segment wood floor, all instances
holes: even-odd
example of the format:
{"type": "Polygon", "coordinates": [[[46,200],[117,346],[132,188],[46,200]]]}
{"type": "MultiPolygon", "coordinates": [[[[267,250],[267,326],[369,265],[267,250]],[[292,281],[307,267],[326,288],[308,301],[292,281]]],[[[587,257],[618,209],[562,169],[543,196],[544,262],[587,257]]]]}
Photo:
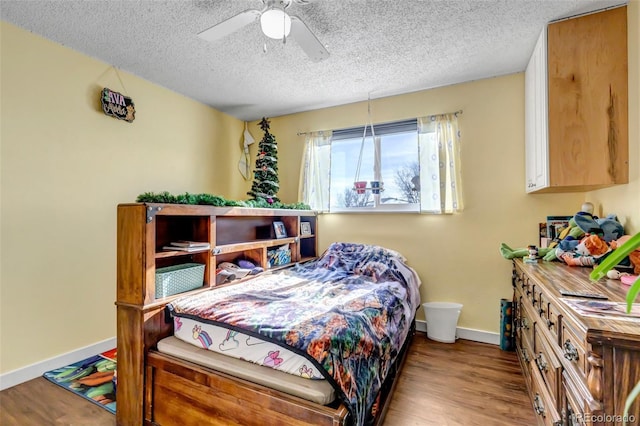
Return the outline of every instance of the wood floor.
{"type": "MultiPolygon", "coordinates": [[[[418,333],[414,340],[385,419],[384,426],[412,426],[487,425],[531,426],[537,423],[532,406],[526,393],[524,381],[515,353],[501,351],[497,346],[461,340],[453,344],[438,343],[427,339],[423,333],[418,333]]],[[[38,426],[49,425],[72,425],[115,426],[115,417],[105,410],[42,378],[38,378],[0,392],[0,425],[38,426]]]]}

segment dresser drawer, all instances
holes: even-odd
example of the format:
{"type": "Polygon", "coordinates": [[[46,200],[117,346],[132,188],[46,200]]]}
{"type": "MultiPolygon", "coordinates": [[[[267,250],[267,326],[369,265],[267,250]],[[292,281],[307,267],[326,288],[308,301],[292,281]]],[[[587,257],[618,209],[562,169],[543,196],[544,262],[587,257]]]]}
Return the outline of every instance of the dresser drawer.
{"type": "Polygon", "coordinates": [[[539,424],[551,426],[558,426],[562,425],[562,420],[550,395],[534,361],[531,361],[530,370],[531,368],[532,383],[531,394],[533,406],[539,424]]]}
{"type": "Polygon", "coordinates": [[[557,341],[558,311],[553,305],[548,297],[542,291],[538,290],[535,294],[536,300],[536,308],[540,321],[540,326],[545,327],[550,331],[553,336],[554,343],[557,341]]]}
{"type": "Polygon", "coordinates": [[[535,354],[533,357],[532,368],[535,366],[542,377],[545,383],[553,404],[556,406],[560,393],[560,386],[562,366],[553,351],[551,345],[543,334],[538,331],[538,324],[536,324],[535,343],[535,354]]]}
{"type": "Polygon", "coordinates": [[[531,379],[530,362],[532,358],[531,355],[531,350],[527,347],[516,345],[516,352],[522,368],[524,378],[528,388],[532,387],[531,386],[531,379]]]}
{"type": "Polygon", "coordinates": [[[560,344],[564,359],[568,361],[575,369],[579,376],[586,382],[587,360],[586,353],[587,353],[585,337],[580,335],[564,317],[561,323],[561,327],[560,344]]]}
{"type": "Polygon", "coordinates": [[[562,316],[559,311],[553,303],[549,302],[547,305],[547,317],[545,323],[546,327],[550,332],[553,337],[553,343],[557,346],[558,338],[558,330],[560,326],[560,320],[562,316]]]}
{"type": "Polygon", "coordinates": [[[588,403],[580,395],[577,389],[566,373],[562,373],[562,415],[565,425],[570,426],[592,426],[592,415],[588,403]]]}
{"type": "MultiPolygon", "coordinates": [[[[534,343],[534,327],[535,319],[525,305],[528,303],[526,300],[520,300],[520,315],[517,326],[518,328],[518,338],[522,347],[523,343],[522,340],[527,339],[529,343],[534,343]]],[[[533,349],[533,346],[530,347],[533,349]]]]}

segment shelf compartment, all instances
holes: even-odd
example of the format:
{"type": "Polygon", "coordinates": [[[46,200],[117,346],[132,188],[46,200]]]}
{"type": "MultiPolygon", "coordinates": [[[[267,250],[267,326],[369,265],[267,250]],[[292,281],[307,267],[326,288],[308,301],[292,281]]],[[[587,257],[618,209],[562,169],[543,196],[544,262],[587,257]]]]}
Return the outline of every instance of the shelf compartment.
{"type": "Polygon", "coordinates": [[[163,246],[169,246],[172,242],[181,240],[209,242],[210,216],[173,216],[157,215],[155,219],[155,244],[156,254],[165,253],[163,246]]]}
{"type": "Polygon", "coordinates": [[[264,265],[266,261],[266,247],[257,247],[259,248],[248,249],[239,251],[237,250],[219,254],[214,257],[215,263],[212,268],[216,269],[219,264],[223,262],[229,262],[237,264],[238,260],[248,260],[258,266],[264,265]]]}
{"type": "Polygon", "coordinates": [[[277,246],[287,244],[296,243],[296,237],[289,237],[287,238],[277,239],[257,240],[230,244],[218,245],[213,248],[213,254],[217,256],[218,255],[230,253],[241,252],[247,250],[277,246]]]}
{"type": "Polygon", "coordinates": [[[302,259],[308,258],[312,258],[317,256],[316,247],[316,238],[314,237],[307,238],[301,239],[299,243],[300,257],[302,259]]]}

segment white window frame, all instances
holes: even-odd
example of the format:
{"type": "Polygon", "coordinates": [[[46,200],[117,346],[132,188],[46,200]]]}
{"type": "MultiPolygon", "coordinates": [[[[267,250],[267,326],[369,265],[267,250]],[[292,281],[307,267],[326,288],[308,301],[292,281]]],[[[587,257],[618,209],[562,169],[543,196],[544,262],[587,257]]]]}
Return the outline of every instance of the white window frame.
{"type": "MultiPolygon", "coordinates": [[[[340,140],[360,140],[366,128],[362,126],[348,129],[307,133],[306,147],[301,167],[299,194],[299,199],[321,213],[394,213],[453,214],[462,212],[464,208],[462,185],[460,152],[461,148],[458,118],[462,111],[422,117],[416,119],[375,125],[384,127],[383,133],[376,130],[367,136],[374,136],[390,135],[413,131],[413,128],[402,127],[403,123],[416,122],[417,156],[419,183],[411,182],[420,192],[419,203],[380,204],[379,196],[372,207],[331,207],[331,180],[333,144],[340,140]],[[437,205],[429,204],[428,200],[437,200],[437,205]],[[428,136],[433,134],[435,141],[428,136]]],[[[378,156],[374,172],[374,180],[383,181],[380,157],[382,139],[374,140],[374,151],[378,156]]],[[[360,177],[357,171],[355,177],[360,177]]]]}
{"type": "MultiPolygon", "coordinates": [[[[381,155],[381,144],[383,135],[395,135],[405,133],[415,132],[416,146],[418,150],[415,160],[419,163],[419,141],[418,134],[417,119],[385,123],[374,125],[373,133],[368,125],[366,128],[367,138],[373,137],[373,143],[374,159],[373,175],[375,180],[383,182],[380,157],[381,155]]],[[[374,206],[368,207],[333,207],[329,206],[329,213],[420,213],[420,203],[393,203],[385,204],[380,202],[381,194],[372,194],[374,206]]],[[[347,139],[355,139],[355,136],[359,134],[360,139],[365,131],[365,126],[360,126],[352,128],[340,130],[334,130],[332,137],[332,144],[347,139]],[[352,137],[344,137],[345,134],[350,134],[352,137]],[[338,139],[334,143],[333,139],[338,139]]],[[[331,184],[331,178],[328,183],[331,184]]]]}

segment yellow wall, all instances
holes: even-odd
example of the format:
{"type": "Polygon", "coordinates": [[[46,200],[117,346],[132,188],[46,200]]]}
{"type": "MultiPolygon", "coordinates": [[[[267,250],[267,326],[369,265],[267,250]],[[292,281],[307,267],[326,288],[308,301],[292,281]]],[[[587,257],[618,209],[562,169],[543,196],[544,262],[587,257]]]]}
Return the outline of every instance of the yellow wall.
{"type": "MultiPolygon", "coordinates": [[[[524,187],[524,74],[511,75],[371,101],[373,122],[383,122],[463,109],[459,120],[462,136],[463,189],[465,196],[465,210],[462,214],[446,216],[406,214],[334,214],[322,216],[320,244],[323,248],[333,241],[355,241],[379,244],[398,250],[406,256],[423,280],[421,291],[423,301],[455,301],[464,304],[459,326],[495,332],[499,326],[499,299],[511,297],[510,264],[499,255],[498,248],[502,241],[519,247],[537,243],[537,224],[544,221],[547,214],[574,214],[584,200],[584,194],[568,194],[526,195],[524,187]]],[[[362,124],[366,121],[367,103],[359,103],[280,117],[272,119],[272,132],[279,143],[279,164],[281,180],[281,197],[286,201],[296,200],[297,174],[304,141],[296,132],[349,127],[362,124]]]]}
{"type": "Polygon", "coordinates": [[[139,193],[151,191],[227,193],[231,176],[236,175],[243,122],[120,70],[124,89],[114,69],[110,66],[3,22],[0,28],[2,61],[1,66],[1,248],[0,353],[1,371],[5,372],[92,344],[115,336],[116,242],[116,204],[134,201],[139,193]],[[135,122],[129,123],[105,116],[100,109],[99,93],[105,86],[133,97],[137,111],[135,122]]]}
{"type": "Polygon", "coordinates": [[[625,225],[625,230],[629,233],[635,233],[640,232],[640,77],[640,1],[634,0],[628,4],[628,56],[629,64],[628,68],[629,78],[629,184],[591,192],[587,197],[595,204],[601,216],[612,213],[618,214],[619,220],[625,225]]]}

